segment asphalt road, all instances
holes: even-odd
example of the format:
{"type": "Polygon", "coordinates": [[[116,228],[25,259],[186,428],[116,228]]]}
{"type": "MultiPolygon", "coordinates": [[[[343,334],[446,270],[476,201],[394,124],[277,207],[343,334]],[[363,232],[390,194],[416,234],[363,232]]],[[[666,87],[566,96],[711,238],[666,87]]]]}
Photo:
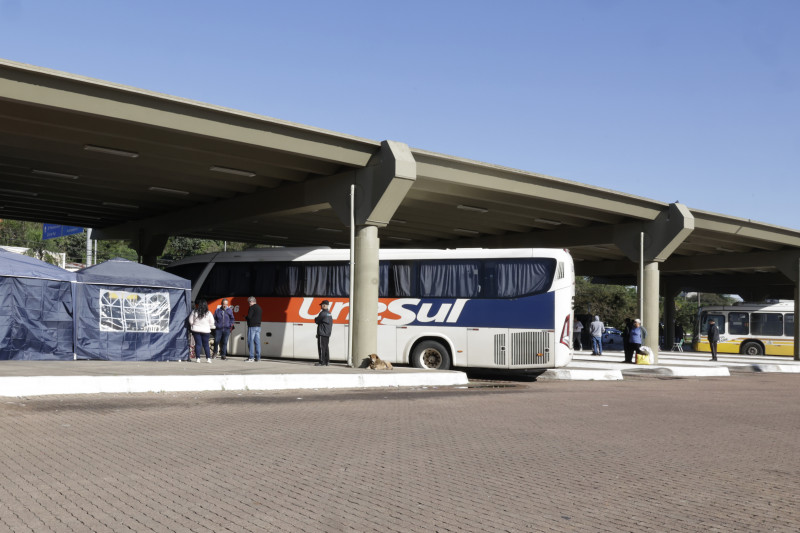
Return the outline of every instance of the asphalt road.
{"type": "Polygon", "coordinates": [[[795,531],[800,530],[798,428],[800,421],[800,375],[751,374],[724,378],[686,379],[641,379],[607,382],[543,382],[490,383],[478,388],[310,392],[233,392],[71,396],[5,400],[0,403],[0,531],[158,531],[424,532],[487,531],[795,531]]]}

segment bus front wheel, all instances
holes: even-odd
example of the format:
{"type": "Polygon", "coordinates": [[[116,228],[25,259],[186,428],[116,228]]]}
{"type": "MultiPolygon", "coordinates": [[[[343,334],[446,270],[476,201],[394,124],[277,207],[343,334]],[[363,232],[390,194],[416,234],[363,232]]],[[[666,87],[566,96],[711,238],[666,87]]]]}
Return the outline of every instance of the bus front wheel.
{"type": "Polygon", "coordinates": [[[742,354],[751,356],[760,355],[764,355],[764,350],[760,343],[754,342],[746,342],[742,347],[742,354]]]}
{"type": "Polygon", "coordinates": [[[440,343],[436,341],[423,341],[416,346],[411,355],[411,365],[417,368],[446,370],[450,368],[451,363],[449,351],[440,343]]]}

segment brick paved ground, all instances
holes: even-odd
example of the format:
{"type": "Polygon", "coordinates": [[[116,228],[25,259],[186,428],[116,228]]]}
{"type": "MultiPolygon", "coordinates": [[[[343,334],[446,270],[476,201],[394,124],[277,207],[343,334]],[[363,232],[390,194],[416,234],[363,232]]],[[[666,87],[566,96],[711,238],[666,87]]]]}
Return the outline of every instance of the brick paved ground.
{"type": "Polygon", "coordinates": [[[796,531],[800,528],[798,426],[800,419],[800,378],[795,375],[750,375],[720,379],[643,379],[614,382],[523,383],[513,389],[322,392],[240,392],[52,397],[0,400],[0,529],[11,531],[234,531],[384,531],[796,531]]]}

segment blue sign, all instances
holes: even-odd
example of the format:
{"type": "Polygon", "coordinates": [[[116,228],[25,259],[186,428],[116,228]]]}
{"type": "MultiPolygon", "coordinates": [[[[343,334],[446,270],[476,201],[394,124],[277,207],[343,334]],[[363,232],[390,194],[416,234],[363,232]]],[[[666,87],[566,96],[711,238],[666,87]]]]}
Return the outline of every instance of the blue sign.
{"type": "Polygon", "coordinates": [[[67,226],[54,224],[47,224],[46,222],[43,226],[43,233],[42,240],[44,240],[66,236],[83,232],[84,228],[82,227],[67,226]]]}

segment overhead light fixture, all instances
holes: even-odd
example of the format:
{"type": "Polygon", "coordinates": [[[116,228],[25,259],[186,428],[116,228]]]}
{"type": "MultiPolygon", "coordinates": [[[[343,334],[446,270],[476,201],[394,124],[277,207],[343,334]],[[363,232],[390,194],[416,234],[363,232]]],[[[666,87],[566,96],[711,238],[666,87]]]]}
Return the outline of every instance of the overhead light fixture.
{"type": "Polygon", "coordinates": [[[174,189],[158,187],[151,186],[147,189],[153,192],[159,192],[167,194],[180,195],[189,195],[188,191],[174,189]]]}
{"type": "Polygon", "coordinates": [[[343,231],[344,230],[339,229],[327,228],[321,227],[316,228],[317,231],[336,233],[339,233],[343,231]]]}
{"type": "Polygon", "coordinates": [[[536,218],[535,217],[534,222],[547,224],[552,225],[560,225],[563,223],[562,222],[554,220],[541,218],[536,218]]]}
{"type": "Polygon", "coordinates": [[[87,144],[84,146],[84,150],[94,152],[101,153],[123,157],[134,158],[138,158],[140,153],[136,152],[130,151],[87,144]]]}
{"type": "Polygon", "coordinates": [[[246,177],[255,177],[256,173],[249,171],[236,169],[227,167],[216,166],[212,166],[208,168],[211,171],[246,177]]]}
{"type": "Polygon", "coordinates": [[[716,247],[717,252],[718,251],[725,252],[735,252],[736,250],[731,249],[723,247],[716,247]]]}
{"type": "Polygon", "coordinates": [[[280,240],[288,240],[288,237],[286,236],[274,235],[264,234],[263,236],[264,238],[280,240]]]}
{"type": "Polygon", "coordinates": [[[406,220],[398,219],[392,219],[389,223],[405,224],[408,222],[406,220]]]}
{"type": "Polygon", "coordinates": [[[467,229],[459,228],[454,228],[454,232],[469,235],[479,235],[479,232],[477,231],[467,229]]]}
{"type": "Polygon", "coordinates": [[[485,208],[466,205],[458,205],[457,208],[462,210],[480,213],[487,213],[488,209],[485,208]]]}
{"type": "Polygon", "coordinates": [[[111,202],[102,202],[102,205],[108,207],[115,207],[133,209],[139,209],[139,206],[137,205],[121,203],[111,202]]]}
{"type": "Polygon", "coordinates": [[[5,193],[15,195],[34,197],[37,197],[39,193],[35,192],[28,191],[24,191],[9,189],[0,189],[0,193],[5,193]]]}
{"type": "Polygon", "coordinates": [[[404,242],[412,241],[412,239],[410,238],[395,236],[390,236],[386,239],[397,241],[406,241],[404,242]]]}
{"type": "Polygon", "coordinates": [[[31,173],[38,176],[48,177],[52,177],[68,179],[75,180],[80,176],[71,174],[41,170],[33,169],[31,173]]]}

